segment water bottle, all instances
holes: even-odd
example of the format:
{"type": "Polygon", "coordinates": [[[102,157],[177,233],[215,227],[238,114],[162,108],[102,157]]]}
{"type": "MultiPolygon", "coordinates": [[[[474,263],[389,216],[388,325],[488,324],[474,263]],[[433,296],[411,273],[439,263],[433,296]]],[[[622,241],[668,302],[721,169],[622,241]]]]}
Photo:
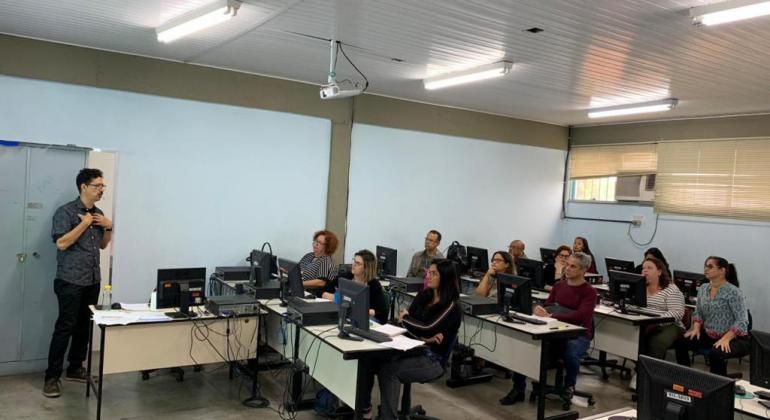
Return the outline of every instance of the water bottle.
{"type": "Polygon", "coordinates": [[[104,310],[109,310],[111,309],[112,301],[112,287],[109,283],[103,287],[105,288],[104,289],[102,295],[102,302],[101,309],[104,310]]]}

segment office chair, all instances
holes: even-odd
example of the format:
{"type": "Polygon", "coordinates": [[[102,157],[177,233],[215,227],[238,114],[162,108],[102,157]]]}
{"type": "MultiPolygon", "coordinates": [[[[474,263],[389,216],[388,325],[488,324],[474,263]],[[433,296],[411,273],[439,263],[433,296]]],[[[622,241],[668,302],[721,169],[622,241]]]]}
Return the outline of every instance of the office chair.
{"type": "MultiPolygon", "coordinates": [[[[399,420],[440,420],[438,418],[427,416],[425,411],[421,405],[411,407],[411,383],[404,383],[403,388],[401,402],[401,406],[399,410],[399,420]]],[[[433,382],[443,377],[446,372],[447,365],[450,359],[453,350],[458,341],[458,335],[456,331],[453,336],[447,337],[453,345],[448,346],[447,351],[441,355],[441,362],[444,372],[439,377],[427,382],[433,382]]]]}

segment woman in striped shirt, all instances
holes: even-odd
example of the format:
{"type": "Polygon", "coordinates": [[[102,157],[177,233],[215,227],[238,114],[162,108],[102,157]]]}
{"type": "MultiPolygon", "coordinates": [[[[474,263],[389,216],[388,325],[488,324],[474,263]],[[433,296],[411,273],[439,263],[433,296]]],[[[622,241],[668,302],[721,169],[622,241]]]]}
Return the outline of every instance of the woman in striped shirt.
{"type": "Polygon", "coordinates": [[[647,288],[647,308],[662,312],[662,316],[675,318],[673,323],[653,325],[650,330],[646,331],[646,337],[645,346],[640,353],[660,359],[664,359],[667,351],[685,331],[682,321],[685,311],[684,297],[679,288],[672,284],[665,264],[659,259],[652,257],[647,257],[642,264],[642,276],[646,278],[647,288]]]}
{"type": "Polygon", "coordinates": [[[337,276],[337,267],[331,255],[336,251],[338,244],[338,240],[335,234],[327,230],[315,232],[313,239],[313,251],[303,256],[299,262],[303,284],[304,288],[316,291],[319,297],[329,282],[337,276]]]}

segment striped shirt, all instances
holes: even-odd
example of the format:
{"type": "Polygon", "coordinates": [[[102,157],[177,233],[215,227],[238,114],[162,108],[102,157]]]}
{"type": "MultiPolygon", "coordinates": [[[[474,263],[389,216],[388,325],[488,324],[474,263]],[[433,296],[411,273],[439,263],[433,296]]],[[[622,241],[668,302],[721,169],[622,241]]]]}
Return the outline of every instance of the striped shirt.
{"type": "Polygon", "coordinates": [[[302,280],[304,281],[316,279],[320,279],[328,281],[336,278],[338,269],[331,256],[327,255],[316,257],[314,253],[311,252],[302,257],[303,258],[299,261],[302,280]]]}
{"type": "Polygon", "coordinates": [[[685,306],[684,297],[678,287],[672,284],[661,290],[657,293],[653,295],[647,294],[647,308],[654,310],[663,312],[662,317],[674,317],[674,324],[683,329],[684,327],[682,321],[685,311],[685,306]]]}

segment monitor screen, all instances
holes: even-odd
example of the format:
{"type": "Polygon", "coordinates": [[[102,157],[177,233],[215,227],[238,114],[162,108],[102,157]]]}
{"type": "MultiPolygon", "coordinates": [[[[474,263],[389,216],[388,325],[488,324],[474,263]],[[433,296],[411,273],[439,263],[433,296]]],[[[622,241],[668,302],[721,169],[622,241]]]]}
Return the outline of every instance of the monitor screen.
{"type": "Polygon", "coordinates": [[[753,330],[751,334],[752,343],[751,347],[750,366],[750,384],[765,388],[770,388],[770,333],[753,330]]]}
{"type": "Polygon", "coordinates": [[[697,291],[701,284],[708,281],[703,273],[688,272],[675,270],[673,272],[673,281],[682,292],[685,298],[686,303],[695,305],[697,302],[697,291]]]}
{"type": "Polygon", "coordinates": [[[351,279],[340,278],[339,281],[340,304],[339,309],[339,324],[341,328],[347,321],[352,326],[365,331],[369,331],[369,286],[351,279]]]}
{"type": "Polygon", "coordinates": [[[485,249],[474,247],[468,246],[466,247],[467,253],[468,273],[473,274],[475,273],[483,275],[485,273],[489,270],[489,259],[487,250],[485,249]]]}
{"type": "Polygon", "coordinates": [[[555,262],[556,249],[543,248],[540,248],[540,253],[541,259],[544,264],[554,264],[555,262]]]}
{"type": "Polygon", "coordinates": [[[641,307],[647,307],[646,281],[644,277],[637,274],[611,270],[609,273],[610,296],[615,302],[620,304],[622,309],[625,304],[635,305],[641,307]]]}
{"type": "Polygon", "coordinates": [[[638,360],[637,407],[637,416],[639,420],[665,420],[669,419],[686,420],[717,420],[732,419],[734,411],[734,380],[724,377],[646,356],[640,355],[638,360]]]}
{"type": "Polygon", "coordinates": [[[634,272],[635,265],[633,261],[625,260],[610,258],[605,258],[605,263],[607,272],[611,271],[634,272]]]}
{"type": "Polygon", "coordinates": [[[376,248],[376,253],[378,265],[378,273],[379,277],[390,276],[395,276],[397,268],[397,250],[379,245],[376,248]]]}
{"type": "Polygon", "coordinates": [[[544,288],[544,270],[542,262],[537,260],[522,258],[518,258],[516,261],[517,271],[517,275],[530,278],[533,288],[542,289],[544,288]]]}
{"type": "Polygon", "coordinates": [[[179,285],[185,282],[188,286],[190,299],[187,305],[199,305],[204,303],[205,297],[205,289],[206,267],[201,267],[197,268],[157,269],[156,304],[158,309],[167,308],[173,308],[183,306],[180,301],[180,292],[179,285]]]}
{"type": "Polygon", "coordinates": [[[532,305],[531,282],[529,278],[525,277],[499,273],[497,276],[497,285],[498,289],[497,294],[499,308],[504,320],[510,320],[509,312],[513,311],[524,314],[532,315],[532,305]]]}

